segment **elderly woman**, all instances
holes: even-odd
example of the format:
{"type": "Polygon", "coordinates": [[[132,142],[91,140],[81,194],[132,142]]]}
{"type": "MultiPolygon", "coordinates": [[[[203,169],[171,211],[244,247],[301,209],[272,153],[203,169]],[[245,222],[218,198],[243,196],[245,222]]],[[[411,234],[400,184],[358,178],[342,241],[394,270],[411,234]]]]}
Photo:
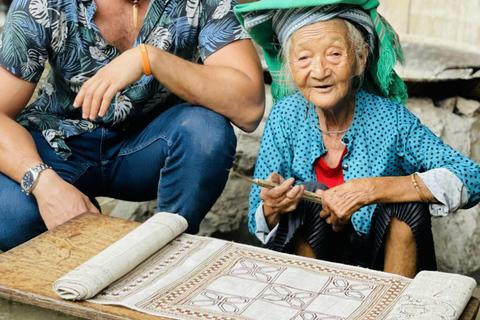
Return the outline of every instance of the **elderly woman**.
{"type": "Polygon", "coordinates": [[[281,185],[272,189],[252,187],[250,199],[249,227],[252,233],[276,250],[297,253],[318,258],[363,266],[412,277],[420,270],[436,269],[430,215],[444,215],[459,208],[468,208],[480,201],[480,166],[446,145],[400,103],[406,100],[406,87],[392,69],[397,59],[401,57],[401,50],[394,32],[388,24],[376,11],[378,0],[341,1],[311,0],[295,1],[263,0],[236,7],[237,16],[254,40],[262,46],[274,81],[272,88],[274,97],[289,91],[298,91],[275,103],[268,120],[262,140],[254,178],[271,180],[281,185]],[[323,197],[323,205],[300,200],[305,190],[315,191],[323,197]]]}

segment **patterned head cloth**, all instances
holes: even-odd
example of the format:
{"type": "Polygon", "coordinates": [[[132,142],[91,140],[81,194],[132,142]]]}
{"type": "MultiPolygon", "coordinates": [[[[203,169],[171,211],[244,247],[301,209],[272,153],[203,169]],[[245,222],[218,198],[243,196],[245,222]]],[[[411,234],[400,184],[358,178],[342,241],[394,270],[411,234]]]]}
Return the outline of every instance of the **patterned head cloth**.
{"type": "Polygon", "coordinates": [[[367,63],[362,89],[402,103],[408,98],[405,84],[393,69],[397,61],[403,62],[403,54],[396,34],[390,25],[376,10],[379,4],[379,0],[261,0],[254,2],[238,5],[234,9],[237,17],[254,41],[262,47],[265,60],[273,79],[272,88],[272,94],[275,101],[281,99],[285,92],[282,86],[285,82],[280,71],[282,66],[282,58],[279,54],[281,47],[294,32],[303,27],[319,21],[326,21],[336,18],[341,18],[347,20],[357,27],[366,38],[368,42],[370,53],[367,63]]]}
{"type": "Polygon", "coordinates": [[[314,23],[321,21],[328,21],[337,18],[341,18],[352,22],[356,27],[361,26],[364,32],[360,31],[364,34],[368,34],[368,40],[369,48],[372,53],[375,47],[376,39],[375,27],[369,15],[364,11],[359,8],[352,5],[333,4],[316,7],[305,7],[282,10],[274,10],[272,18],[272,27],[276,34],[281,45],[285,46],[287,41],[297,30],[314,23]]]}

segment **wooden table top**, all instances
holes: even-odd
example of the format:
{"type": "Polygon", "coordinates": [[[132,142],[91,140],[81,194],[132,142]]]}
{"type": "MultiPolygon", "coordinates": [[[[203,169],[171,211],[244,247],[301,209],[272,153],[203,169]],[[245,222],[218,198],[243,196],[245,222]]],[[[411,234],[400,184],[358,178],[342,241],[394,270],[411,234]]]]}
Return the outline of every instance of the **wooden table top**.
{"type": "Polygon", "coordinates": [[[92,213],[85,213],[60,226],[41,235],[7,252],[0,254],[0,297],[24,303],[54,310],[86,319],[124,319],[153,320],[166,319],[117,306],[100,305],[83,301],[79,302],[66,301],[57,296],[52,289],[53,282],[98,253],[114,242],[127,234],[140,224],[139,223],[92,213]]]}
{"type": "MultiPolygon", "coordinates": [[[[58,297],[52,289],[53,282],[98,253],[108,246],[134,229],[139,223],[92,213],[85,213],[60,226],[41,235],[7,252],[0,254],[0,297],[61,312],[88,319],[116,319],[152,320],[167,319],[142,313],[119,306],[100,305],[83,301],[79,302],[66,301],[58,297]]],[[[473,320],[478,311],[479,301],[473,297],[460,319],[465,320],[473,320]]]]}

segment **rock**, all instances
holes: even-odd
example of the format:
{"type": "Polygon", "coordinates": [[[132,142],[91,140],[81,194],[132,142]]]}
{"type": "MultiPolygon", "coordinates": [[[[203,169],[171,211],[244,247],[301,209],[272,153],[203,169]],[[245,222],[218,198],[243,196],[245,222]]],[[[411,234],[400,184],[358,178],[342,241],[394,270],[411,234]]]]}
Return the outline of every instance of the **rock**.
{"type": "Polygon", "coordinates": [[[454,111],[457,103],[457,97],[451,97],[453,98],[449,98],[435,102],[437,103],[434,104],[438,107],[449,111],[452,112],[454,111]]]}
{"type": "Polygon", "coordinates": [[[254,245],[259,245],[259,241],[248,232],[248,202],[250,187],[250,183],[237,177],[230,177],[227,183],[225,190],[200,225],[200,230],[199,235],[206,236],[210,236],[231,241],[254,245]]]}
{"type": "Polygon", "coordinates": [[[138,202],[118,201],[116,205],[112,211],[111,210],[110,216],[117,217],[129,220],[135,220],[133,221],[143,222],[153,215],[156,211],[156,207],[157,201],[153,199],[152,201],[142,202],[138,202]]]}
{"type": "Polygon", "coordinates": [[[432,223],[438,267],[440,271],[451,272],[465,274],[471,274],[480,269],[480,234],[480,230],[478,227],[480,223],[480,206],[476,206],[467,210],[460,210],[445,217],[437,218],[432,218],[432,223]]]}
{"type": "Polygon", "coordinates": [[[468,117],[472,117],[476,116],[480,114],[480,102],[470,99],[465,99],[461,97],[458,97],[456,105],[456,107],[459,113],[468,117]]]}
{"type": "Polygon", "coordinates": [[[450,112],[441,109],[435,108],[433,101],[429,98],[409,98],[405,105],[414,114],[421,119],[422,123],[428,127],[436,136],[441,136],[445,124],[443,116],[439,116],[439,113],[445,114],[450,112]]]}
{"type": "MultiPolygon", "coordinates": [[[[405,106],[420,119],[422,123],[428,127],[432,132],[453,148],[459,151],[465,155],[472,158],[472,150],[476,147],[471,144],[473,132],[472,131],[472,126],[476,123],[474,118],[463,117],[447,110],[435,107],[431,99],[427,98],[409,98],[405,106]]],[[[480,159],[474,159],[475,161],[480,162],[480,159]]]]}
{"type": "Polygon", "coordinates": [[[480,66],[480,53],[476,52],[463,50],[458,47],[446,45],[442,42],[434,43],[422,41],[425,39],[418,39],[408,36],[402,39],[402,48],[405,58],[405,64],[396,66],[396,70],[402,78],[419,82],[428,81],[440,81],[450,79],[472,79],[478,75],[478,69],[480,66]]]}

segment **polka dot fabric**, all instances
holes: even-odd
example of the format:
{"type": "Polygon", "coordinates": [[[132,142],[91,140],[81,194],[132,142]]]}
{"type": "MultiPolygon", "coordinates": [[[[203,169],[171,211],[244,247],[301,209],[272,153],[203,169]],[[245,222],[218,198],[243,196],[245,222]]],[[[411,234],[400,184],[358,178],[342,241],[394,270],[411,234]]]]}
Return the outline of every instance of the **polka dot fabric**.
{"type": "MultiPolygon", "coordinates": [[[[480,166],[442,142],[409,111],[403,105],[361,90],[356,95],[356,105],[353,123],[341,140],[349,152],[343,157],[342,164],[345,181],[366,177],[403,176],[438,168],[446,168],[457,176],[468,189],[468,202],[464,208],[471,207],[480,201],[480,166]]],[[[314,106],[307,102],[299,92],[279,101],[271,110],[262,139],[256,166],[254,178],[265,179],[275,170],[286,179],[293,177],[297,183],[304,181],[315,181],[314,161],[326,152],[320,132],[314,125],[314,121],[318,121],[314,106]]],[[[352,222],[356,231],[365,234],[369,232],[372,215],[376,205],[370,205],[362,208],[352,216],[352,222]]],[[[260,201],[260,187],[253,184],[250,195],[249,226],[250,232],[255,233],[256,229],[255,213],[260,201]]]]}

